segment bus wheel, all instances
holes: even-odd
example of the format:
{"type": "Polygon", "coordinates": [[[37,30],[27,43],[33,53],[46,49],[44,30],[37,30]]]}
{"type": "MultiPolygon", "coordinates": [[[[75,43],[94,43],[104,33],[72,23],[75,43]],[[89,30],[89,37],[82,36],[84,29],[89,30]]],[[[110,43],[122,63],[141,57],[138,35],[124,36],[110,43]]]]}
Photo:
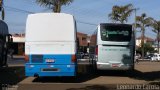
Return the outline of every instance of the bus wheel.
{"type": "Polygon", "coordinates": [[[135,75],[135,70],[133,69],[129,69],[124,71],[127,76],[131,76],[131,77],[135,75]]]}
{"type": "Polygon", "coordinates": [[[3,64],[3,60],[1,54],[0,56],[0,66],[4,65],[3,64]]]}
{"type": "Polygon", "coordinates": [[[39,78],[39,74],[35,73],[34,76],[35,77],[39,78]]]}
{"type": "Polygon", "coordinates": [[[93,70],[95,74],[97,71],[97,66],[96,61],[93,61],[93,70]]]}

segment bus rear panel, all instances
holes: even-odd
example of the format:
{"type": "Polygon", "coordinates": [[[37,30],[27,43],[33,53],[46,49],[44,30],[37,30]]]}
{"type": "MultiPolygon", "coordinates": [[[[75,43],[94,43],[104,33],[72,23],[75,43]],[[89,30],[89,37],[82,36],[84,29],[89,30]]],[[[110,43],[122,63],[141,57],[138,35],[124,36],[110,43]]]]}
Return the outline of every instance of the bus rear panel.
{"type": "Polygon", "coordinates": [[[26,56],[25,72],[26,76],[76,76],[77,69],[76,50],[76,29],[74,17],[72,15],[61,13],[40,13],[38,14],[32,14],[28,16],[26,28],[25,54],[26,56]]]}
{"type": "MultiPolygon", "coordinates": [[[[94,52],[96,53],[92,54],[92,60],[96,63],[92,65],[96,65],[95,67],[100,70],[130,70],[134,68],[134,48],[135,46],[133,33],[132,29],[132,25],[122,24],[115,24],[103,23],[98,26],[98,28],[94,34],[95,37],[96,35],[96,41],[92,40],[90,40],[95,42],[97,43],[91,44],[91,49],[95,49],[90,51],[94,52]]],[[[90,38],[92,39],[92,37],[90,38]]]]}
{"type": "Polygon", "coordinates": [[[74,68],[76,67],[75,64],[76,66],[75,62],[72,62],[72,55],[68,55],[64,54],[66,55],[29,55],[30,62],[26,64],[25,68],[26,66],[25,72],[26,70],[26,76],[37,76],[35,75],[42,76],[75,76],[76,73],[75,72],[76,69],[74,68]]]}

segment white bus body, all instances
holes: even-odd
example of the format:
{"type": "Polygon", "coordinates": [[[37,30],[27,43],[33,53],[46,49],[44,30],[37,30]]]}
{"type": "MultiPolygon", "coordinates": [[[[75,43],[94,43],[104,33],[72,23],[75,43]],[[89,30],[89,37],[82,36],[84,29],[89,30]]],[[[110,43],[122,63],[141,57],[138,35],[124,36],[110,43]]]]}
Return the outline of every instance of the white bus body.
{"type": "Polygon", "coordinates": [[[75,76],[76,68],[76,62],[75,58],[74,58],[77,51],[76,48],[76,24],[73,16],[69,14],[59,13],[40,13],[36,14],[32,14],[28,16],[27,21],[26,28],[25,47],[25,53],[29,58],[28,57],[28,61],[26,64],[26,76],[36,76],[34,75],[43,76],[75,76]]]}
{"type": "Polygon", "coordinates": [[[91,60],[93,65],[95,69],[102,70],[129,70],[134,69],[134,58],[135,44],[135,40],[134,33],[132,30],[132,25],[124,24],[100,23],[102,24],[98,25],[97,29],[91,37],[90,48],[90,60],[91,60]]]}

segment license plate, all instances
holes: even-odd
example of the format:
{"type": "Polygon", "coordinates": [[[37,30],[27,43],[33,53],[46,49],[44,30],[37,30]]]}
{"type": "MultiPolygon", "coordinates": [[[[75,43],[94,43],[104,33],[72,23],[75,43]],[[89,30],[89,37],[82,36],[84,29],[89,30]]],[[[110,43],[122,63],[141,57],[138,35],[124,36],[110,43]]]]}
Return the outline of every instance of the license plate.
{"type": "Polygon", "coordinates": [[[121,65],[119,64],[112,64],[112,67],[119,67],[121,65]]]}
{"type": "Polygon", "coordinates": [[[48,63],[52,63],[56,61],[53,59],[46,59],[47,64],[48,63]]]}
{"type": "Polygon", "coordinates": [[[47,72],[55,72],[59,71],[59,69],[53,68],[44,68],[40,71],[47,72]]]}

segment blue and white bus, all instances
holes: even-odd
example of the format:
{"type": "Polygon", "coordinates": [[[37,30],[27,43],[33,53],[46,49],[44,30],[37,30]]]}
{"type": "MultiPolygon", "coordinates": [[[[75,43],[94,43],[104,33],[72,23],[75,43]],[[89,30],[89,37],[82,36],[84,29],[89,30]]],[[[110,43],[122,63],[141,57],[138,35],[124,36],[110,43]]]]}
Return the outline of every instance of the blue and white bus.
{"type": "Polygon", "coordinates": [[[25,72],[26,76],[72,76],[76,76],[77,68],[76,51],[77,53],[76,29],[76,25],[75,20],[73,16],[69,14],[59,13],[39,13],[37,14],[32,14],[28,15],[26,26],[25,46],[25,58],[26,62],[25,67],[25,72]]]}
{"type": "Polygon", "coordinates": [[[90,61],[92,61],[92,66],[93,64],[94,69],[103,70],[133,70],[134,68],[134,63],[135,45],[135,37],[134,32],[132,28],[132,25],[126,24],[107,23],[106,23],[102,23],[98,25],[97,29],[93,34],[91,37],[90,44],[90,61]]]}

